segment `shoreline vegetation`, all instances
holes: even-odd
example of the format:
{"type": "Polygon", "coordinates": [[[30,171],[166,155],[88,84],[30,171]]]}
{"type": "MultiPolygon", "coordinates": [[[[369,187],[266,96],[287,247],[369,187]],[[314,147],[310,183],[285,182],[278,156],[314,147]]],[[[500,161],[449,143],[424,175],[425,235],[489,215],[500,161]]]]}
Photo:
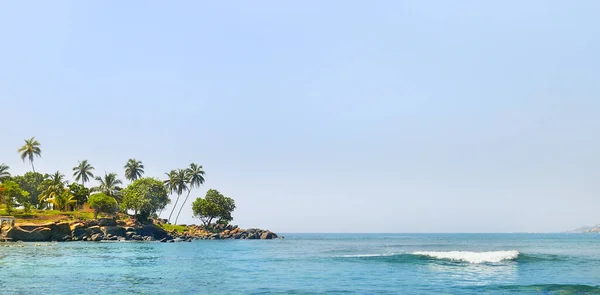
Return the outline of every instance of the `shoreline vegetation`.
{"type": "Polygon", "coordinates": [[[278,237],[276,233],[260,229],[242,229],[235,225],[230,224],[233,219],[232,214],[236,207],[233,199],[225,196],[215,189],[209,189],[204,198],[196,198],[191,205],[193,216],[201,221],[202,225],[178,225],[177,221],[190,196],[193,189],[202,186],[205,182],[203,166],[191,163],[188,168],[170,170],[164,179],[144,177],[144,166],[142,162],[133,158],[129,159],[124,166],[124,174],[129,183],[123,187],[123,182],[116,173],[105,173],[101,176],[94,175],[95,168],[86,160],[79,161],[73,169],[74,182],[70,183],[60,171],[50,174],[44,174],[35,171],[34,160],[42,155],[41,144],[33,137],[25,140],[25,144],[17,150],[23,162],[28,161],[32,169],[23,175],[11,175],[7,165],[0,163],[0,215],[2,219],[0,241],[29,241],[33,242],[54,241],[156,241],[164,242],[189,241],[195,239],[273,239],[278,237]],[[160,219],[160,215],[172,199],[176,200],[166,219],[160,219]],[[85,186],[93,180],[98,183],[94,186],[85,186]]]}

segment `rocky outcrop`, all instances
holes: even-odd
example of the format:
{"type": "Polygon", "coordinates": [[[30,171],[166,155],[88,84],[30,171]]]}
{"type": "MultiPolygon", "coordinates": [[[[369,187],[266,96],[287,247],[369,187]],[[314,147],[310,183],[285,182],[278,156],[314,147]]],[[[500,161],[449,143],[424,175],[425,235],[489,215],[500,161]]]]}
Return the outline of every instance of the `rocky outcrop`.
{"type": "Polygon", "coordinates": [[[192,226],[188,226],[188,231],[183,233],[171,232],[170,234],[183,240],[200,239],[206,240],[229,239],[274,239],[278,238],[278,235],[268,230],[265,230],[253,228],[244,230],[235,225],[216,225],[208,229],[204,226],[190,225],[192,226]]]}
{"type": "Polygon", "coordinates": [[[210,239],[214,240],[221,239],[275,239],[279,236],[271,231],[253,228],[244,230],[235,225],[215,225],[209,228],[194,225],[188,226],[186,231],[180,233],[175,231],[169,232],[164,229],[158,224],[138,224],[134,221],[120,221],[106,218],[96,220],[86,221],[62,222],[58,223],[17,225],[7,229],[5,236],[12,241],[39,242],[46,241],[121,241],[125,240],[138,241],[159,241],[163,242],[182,241],[191,241],[195,239],[210,239]]]}

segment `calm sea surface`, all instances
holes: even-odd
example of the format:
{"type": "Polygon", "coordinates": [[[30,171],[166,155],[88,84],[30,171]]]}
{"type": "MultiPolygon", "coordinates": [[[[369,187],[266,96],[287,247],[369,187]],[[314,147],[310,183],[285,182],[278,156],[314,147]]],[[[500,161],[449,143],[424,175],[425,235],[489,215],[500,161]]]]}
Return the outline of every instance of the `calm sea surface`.
{"type": "Polygon", "coordinates": [[[600,294],[600,234],[284,234],[285,239],[262,241],[258,240],[196,241],[189,243],[80,242],[64,243],[16,243],[0,244],[0,294],[319,294],[600,294]]]}

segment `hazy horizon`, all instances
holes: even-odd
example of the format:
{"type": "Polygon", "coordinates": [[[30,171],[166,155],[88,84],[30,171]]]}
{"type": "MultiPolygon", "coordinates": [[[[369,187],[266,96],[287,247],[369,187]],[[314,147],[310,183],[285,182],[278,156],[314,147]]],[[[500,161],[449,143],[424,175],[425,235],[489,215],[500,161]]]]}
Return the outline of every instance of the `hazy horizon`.
{"type": "Polygon", "coordinates": [[[600,138],[600,87],[595,80],[600,74],[599,1],[452,1],[384,1],[373,3],[359,1],[245,2],[163,1],[101,2],[56,1],[31,4],[17,1],[0,4],[0,31],[5,45],[0,47],[0,104],[2,111],[0,162],[9,165],[11,174],[20,175],[32,169],[28,162],[23,163],[16,150],[34,135],[41,143],[42,157],[35,160],[36,171],[44,173],[62,172],[72,182],[72,167],[85,158],[94,166],[96,175],[114,171],[126,183],[123,166],[130,157],[143,161],[146,176],[164,178],[164,173],[194,163],[205,166],[206,184],[192,193],[179,223],[201,223],[191,216],[191,201],[213,187],[237,202],[233,223],[245,227],[267,228],[277,232],[557,232],[600,223],[600,138]]]}

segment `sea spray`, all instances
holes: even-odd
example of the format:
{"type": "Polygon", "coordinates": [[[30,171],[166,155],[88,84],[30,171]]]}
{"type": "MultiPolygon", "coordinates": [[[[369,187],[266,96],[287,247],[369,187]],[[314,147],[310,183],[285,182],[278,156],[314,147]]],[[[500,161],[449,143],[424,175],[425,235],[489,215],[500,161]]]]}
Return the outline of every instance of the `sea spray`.
{"type": "Polygon", "coordinates": [[[492,251],[480,252],[458,251],[444,251],[440,252],[426,251],[417,251],[411,254],[416,255],[425,256],[438,259],[443,259],[455,261],[462,261],[476,264],[483,263],[497,263],[508,260],[514,260],[519,256],[519,252],[516,250],[509,250],[507,251],[492,251]]]}

